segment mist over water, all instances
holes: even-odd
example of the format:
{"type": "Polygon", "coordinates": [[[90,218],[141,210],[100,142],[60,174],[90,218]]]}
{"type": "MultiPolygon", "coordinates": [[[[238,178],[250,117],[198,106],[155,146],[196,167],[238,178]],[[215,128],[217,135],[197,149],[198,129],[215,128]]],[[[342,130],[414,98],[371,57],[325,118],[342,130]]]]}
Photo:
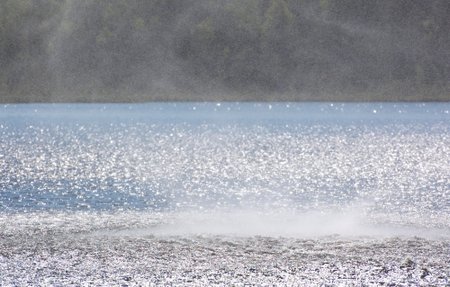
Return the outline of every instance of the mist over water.
{"type": "Polygon", "coordinates": [[[123,230],[107,230],[93,233],[97,235],[124,236],[138,237],[153,236],[167,237],[174,236],[226,236],[249,237],[258,236],[280,238],[298,238],[302,239],[330,237],[349,238],[387,238],[398,237],[402,238],[415,237],[438,240],[448,239],[450,235],[448,227],[417,226],[411,222],[407,225],[404,223],[396,225],[389,223],[374,223],[367,215],[363,207],[342,209],[338,211],[322,206],[323,211],[300,212],[290,211],[272,211],[264,209],[254,210],[231,209],[225,212],[216,211],[196,212],[184,212],[173,214],[165,224],[152,227],[127,229],[123,230]]]}

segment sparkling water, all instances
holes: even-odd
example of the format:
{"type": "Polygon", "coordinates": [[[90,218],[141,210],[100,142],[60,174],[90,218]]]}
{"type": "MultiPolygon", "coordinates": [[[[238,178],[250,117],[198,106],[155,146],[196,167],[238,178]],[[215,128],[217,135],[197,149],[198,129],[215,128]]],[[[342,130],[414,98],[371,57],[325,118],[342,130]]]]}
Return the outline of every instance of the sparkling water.
{"type": "MultiPolygon", "coordinates": [[[[345,282],[379,284],[381,276],[388,278],[386,282],[447,284],[449,275],[450,205],[450,103],[436,103],[154,103],[150,104],[44,104],[5,105],[0,107],[0,245],[0,272],[8,275],[0,283],[24,285],[63,284],[87,278],[94,285],[122,283],[132,284],[204,284],[253,283],[257,285],[283,283],[283,278],[292,283],[334,283],[354,265],[339,257],[336,248],[350,253],[359,243],[372,250],[381,263],[377,268],[395,269],[386,254],[378,254],[374,245],[402,250],[396,272],[375,276],[360,272],[345,282]],[[290,261],[279,254],[284,250],[308,249],[310,241],[336,254],[332,259],[346,268],[334,274],[322,258],[311,258],[313,267],[322,273],[272,270],[268,277],[252,270],[256,257],[241,255],[253,244],[258,258],[271,257],[279,266],[290,261]],[[125,254],[120,255],[131,263],[120,268],[137,274],[113,278],[119,267],[110,266],[104,270],[105,278],[96,273],[98,268],[107,264],[94,256],[92,244],[98,244],[101,256],[114,258],[110,245],[140,258],[133,260],[125,254]],[[202,247],[232,259],[222,264],[210,263],[209,268],[216,276],[180,272],[194,269],[198,260],[207,260],[209,255],[202,247]],[[180,246],[195,250],[199,258],[186,255],[183,259],[146,261],[139,256],[156,255],[155,243],[170,256],[180,246]],[[49,263],[68,264],[65,268],[76,273],[52,275],[49,263]],[[431,250],[415,253],[406,241],[413,240],[418,247],[434,246],[431,250]],[[430,256],[436,265],[419,266],[414,257],[426,258],[430,256]],[[146,264],[161,266],[149,274],[138,270],[146,264]],[[150,254],[136,252],[141,239],[150,254]],[[243,256],[243,264],[234,262],[233,252],[243,256]],[[244,278],[230,271],[239,265],[244,278]],[[178,271],[170,276],[160,264],[178,271]],[[41,274],[34,268],[36,264],[48,272],[41,274]],[[271,245],[276,249],[270,257],[267,253],[271,245]],[[11,264],[29,267],[8,269],[11,264]]],[[[376,265],[365,263],[368,270],[376,265]]],[[[317,251],[310,247],[309,256],[317,251]]]]}

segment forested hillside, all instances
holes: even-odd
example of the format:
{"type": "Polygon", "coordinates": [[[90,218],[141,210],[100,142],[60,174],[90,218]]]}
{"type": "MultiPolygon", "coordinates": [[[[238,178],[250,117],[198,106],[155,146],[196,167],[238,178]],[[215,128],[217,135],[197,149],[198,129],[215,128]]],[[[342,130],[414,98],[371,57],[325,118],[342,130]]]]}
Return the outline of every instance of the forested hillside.
{"type": "Polygon", "coordinates": [[[1,0],[0,8],[0,102],[105,101],[200,100],[395,100],[450,100],[450,0],[440,0],[209,0],[1,0]]]}

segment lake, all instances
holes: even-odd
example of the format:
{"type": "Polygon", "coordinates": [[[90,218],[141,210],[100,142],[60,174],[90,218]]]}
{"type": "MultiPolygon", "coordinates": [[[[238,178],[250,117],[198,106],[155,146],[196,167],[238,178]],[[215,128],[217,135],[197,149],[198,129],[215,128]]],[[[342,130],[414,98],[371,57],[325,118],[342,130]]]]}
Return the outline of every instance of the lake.
{"type": "Polygon", "coordinates": [[[450,103],[149,103],[145,104],[24,104],[0,106],[0,274],[0,285],[149,285],[224,285],[323,284],[340,285],[416,284],[444,286],[449,283],[450,261],[450,103]]]}

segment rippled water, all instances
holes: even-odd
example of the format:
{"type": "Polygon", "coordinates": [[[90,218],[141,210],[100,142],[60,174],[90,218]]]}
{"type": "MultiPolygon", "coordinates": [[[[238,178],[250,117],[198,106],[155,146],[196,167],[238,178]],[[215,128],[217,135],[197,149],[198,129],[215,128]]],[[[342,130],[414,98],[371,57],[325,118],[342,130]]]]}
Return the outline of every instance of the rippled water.
{"type": "MultiPolygon", "coordinates": [[[[319,240],[322,236],[368,237],[377,240],[401,236],[408,238],[420,237],[444,245],[442,252],[447,252],[450,235],[450,104],[430,104],[232,103],[156,103],[152,104],[80,105],[7,105],[0,108],[0,224],[3,241],[0,247],[0,267],[13,257],[29,252],[27,242],[15,252],[9,251],[14,241],[32,237],[33,246],[52,235],[89,234],[89,238],[139,238],[157,242],[161,237],[186,238],[193,236],[208,236],[216,239],[201,246],[220,245],[216,236],[236,238],[260,236],[319,240]]],[[[78,242],[62,251],[85,247],[86,243],[78,242]]],[[[280,241],[275,246],[290,246],[295,243],[280,241]]],[[[450,263],[450,259],[441,254],[437,259],[450,263]]],[[[443,278],[447,277],[449,270],[442,266],[443,278]]],[[[136,247],[131,243],[122,248],[126,250],[136,247]]],[[[57,237],[57,241],[64,243],[68,240],[57,237]]]]}

